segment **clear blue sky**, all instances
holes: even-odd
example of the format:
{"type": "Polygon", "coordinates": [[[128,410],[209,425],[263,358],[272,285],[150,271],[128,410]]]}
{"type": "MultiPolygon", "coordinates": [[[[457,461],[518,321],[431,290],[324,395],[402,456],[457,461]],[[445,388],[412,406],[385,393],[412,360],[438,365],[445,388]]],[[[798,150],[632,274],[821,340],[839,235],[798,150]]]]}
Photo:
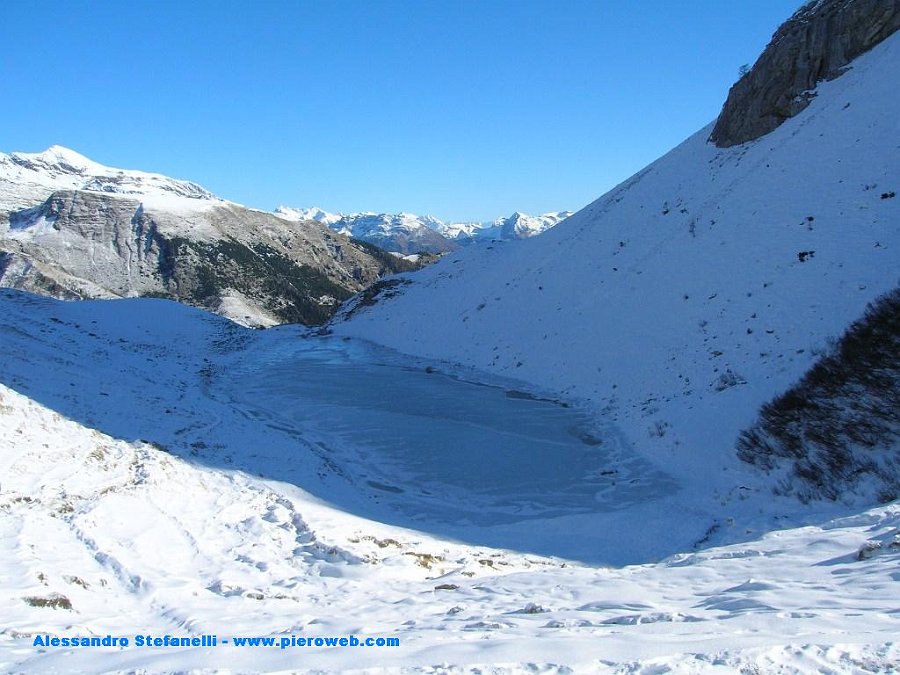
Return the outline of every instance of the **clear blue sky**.
{"type": "Polygon", "coordinates": [[[801,0],[409,0],[179,0],[57,0],[1,0],[0,151],[38,151],[59,143],[107,165],[153,171],[198,182],[226,198],[269,211],[279,205],[318,206],[333,211],[410,211],[450,220],[484,220],[519,210],[532,213],[582,207],[716,117],[741,64],[754,61],[779,24],[801,4],[801,0]]]}

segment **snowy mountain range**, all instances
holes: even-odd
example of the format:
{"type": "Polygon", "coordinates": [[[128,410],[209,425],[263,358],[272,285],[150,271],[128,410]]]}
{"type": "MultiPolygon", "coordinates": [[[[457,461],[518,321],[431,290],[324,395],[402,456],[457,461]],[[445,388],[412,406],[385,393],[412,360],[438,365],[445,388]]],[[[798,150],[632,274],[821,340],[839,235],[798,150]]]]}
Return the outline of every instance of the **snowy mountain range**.
{"type": "Polygon", "coordinates": [[[348,214],[333,214],[316,207],[303,209],[297,209],[281,206],[275,212],[277,216],[293,221],[303,221],[310,220],[322,223],[345,235],[372,243],[386,250],[404,254],[427,253],[444,253],[476,241],[490,241],[523,239],[538,235],[572,215],[571,211],[556,212],[533,216],[517,212],[510,216],[484,222],[445,223],[431,216],[418,216],[410,213],[390,214],[378,214],[371,212],[348,214]]]}
{"type": "Polygon", "coordinates": [[[271,325],[284,322],[321,323],[331,315],[340,302],[386,274],[413,269],[416,265],[389,255],[368,244],[351,240],[313,221],[297,226],[273,215],[218,198],[195,183],[146,172],[108,168],[58,145],[43,152],[0,154],[0,284],[62,298],[109,298],[153,295],[178,299],[222,314],[247,325],[271,325]]]}
{"type": "Polygon", "coordinates": [[[106,167],[62,146],[54,146],[41,153],[0,153],[0,284],[62,298],[106,298],[150,295],[173,298],[223,314],[245,325],[268,326],[286,322],[320,324],[329,318],[341,302],[386,274],[411,270],[429,261],[386,255],[383,250],[400,254],[443,253],[476,239],[521,239],[538,233],[562,220],[568,212],[534,218],[519,214],[487,224],[447,225],[429,216],[371,214],[336,215],[317,209],[298,210],[281,207],[273,215],[222,199],[195,183],[146,172],[106,167]]]}

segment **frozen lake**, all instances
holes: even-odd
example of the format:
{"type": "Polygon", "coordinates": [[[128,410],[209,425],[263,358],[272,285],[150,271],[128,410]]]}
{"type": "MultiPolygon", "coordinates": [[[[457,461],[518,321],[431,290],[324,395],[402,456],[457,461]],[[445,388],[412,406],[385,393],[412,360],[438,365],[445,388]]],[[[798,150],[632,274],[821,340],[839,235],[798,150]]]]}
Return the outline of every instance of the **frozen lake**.
{"type": "Polygon", "coordinates": [[[471,382],[427,368],[401,366],[396,355],[367,344],[328,337],[270,341],[264,349],[244,350],[222,383],[233,405],[260,422],[297,435],[358,489],[369,490],[379,502],[413,520],[487,526],[526,520],[616,510],[672,492],[672,481],[624,447],[614,429],[596,428],[584,413],[555,401],[532,396],[517,388],[471,382]]]}
{"type": "Polygon", "coordinates": [[[20,294],[0,297],[9,309],[0,326],[0,381],[70,419],[127,442],[144,441],[170,454],[213,469],[290,484],[317,498],[322,506],[367,519],[473,544],[608,564],[653,561],[699,542],[715,520],[700,492],[684,488],[653,466],[613,424],[598,425],[597,417],[526,393],[527,385],[477,373],[439,372],[443,365],[415,360],[365,342],[307,336],[297,326],[250,332],[188,308],[156,300],[62,303],[20,294]]]}

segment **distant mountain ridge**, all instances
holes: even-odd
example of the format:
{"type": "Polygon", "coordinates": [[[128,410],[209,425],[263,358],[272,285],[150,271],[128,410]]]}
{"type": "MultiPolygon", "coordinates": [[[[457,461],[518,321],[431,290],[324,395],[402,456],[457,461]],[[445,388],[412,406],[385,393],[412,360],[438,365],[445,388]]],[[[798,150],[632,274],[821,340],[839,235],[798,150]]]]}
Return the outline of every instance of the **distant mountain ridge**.
{"type": "Polygon", "coordinates": [[[426,253],[445,253],[476,241],[525,239],[540,234],[572,215],[571,211],[552,212],[536,216],[515,212],[510,216],[484,222],[474,222],[446,223],[432,216],[419,216],[411,213],[385,214],[366,212],[347,214],[336,214],[327,212],[317,207],[299,209],[282,206],[274,211],[277,216],[293,221],[312,220],[326,225],[338,232],[376,245],[387,250],[403,254],[426,253]]]}
{"type": "Polygon", "coordinates": [[[249,325],[272,325],[285,322],[320,323],[328,319],[342,301],[387,274],[414,269],[424,261],[403,260],[399,255],[447,253],[473,241],[526,238],[545,231],[572,213],[558,212],[535,217],[519,213],[487,223],[445,223],[433,217],[410,214],[333,214],[317,208],[295,210],[284,206],[271,213],[248,208],[215,195],[197,183],[148,172],[107,167],[63,146],[55,145],[40,153],[0,153],[0,284],[61,298],[125,297],[147,295],[171,297],[208,309],[249,325]]]}

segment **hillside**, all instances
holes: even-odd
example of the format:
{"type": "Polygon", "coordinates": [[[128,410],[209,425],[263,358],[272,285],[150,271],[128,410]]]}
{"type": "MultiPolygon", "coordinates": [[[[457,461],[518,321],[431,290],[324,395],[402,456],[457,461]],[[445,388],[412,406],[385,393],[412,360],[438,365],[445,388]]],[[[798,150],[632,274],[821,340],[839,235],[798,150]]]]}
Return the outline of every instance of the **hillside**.
{"type": "Polygon", "coordinates": [[[897,286],[900,266],[900,200],[895,197],[900,184],[900,103],[891,84],[900,61],[900,38],[896,34],[856,59],[841,77],[820,83],[808,107],[757,141],[722,149],[708,141],[713,124],[701,130],[671,152],[541,237],[502,247],[467,249],[393,287],[390,296],[352,312],[351,321],[333,323],[336,334],[363,337],[410,354],[456,362],[494,374],[514,376],[577,401],[619,425],[638,452],[679,475],[707,474],[711,486],[733,491],[734,445],[740,431],[752,425],[759,406],[796,383],[833,339],[864,312],[866,304],[897,286]]]}
{"type": "Polygon", "coordinates": [[[0,285],[66,298],[168,297],[217,312],[245,325],[270,325],[287,322],[319,324],[328,319],[341,301],[387,274],[414,269],[415,265],[386,254],[367,243],[354,241],[312,221],[301,225],[221,199],[198,185],[155,174],[108,168],[67,149],[55,146],[42,153],[0,155],[0,285]]]}

